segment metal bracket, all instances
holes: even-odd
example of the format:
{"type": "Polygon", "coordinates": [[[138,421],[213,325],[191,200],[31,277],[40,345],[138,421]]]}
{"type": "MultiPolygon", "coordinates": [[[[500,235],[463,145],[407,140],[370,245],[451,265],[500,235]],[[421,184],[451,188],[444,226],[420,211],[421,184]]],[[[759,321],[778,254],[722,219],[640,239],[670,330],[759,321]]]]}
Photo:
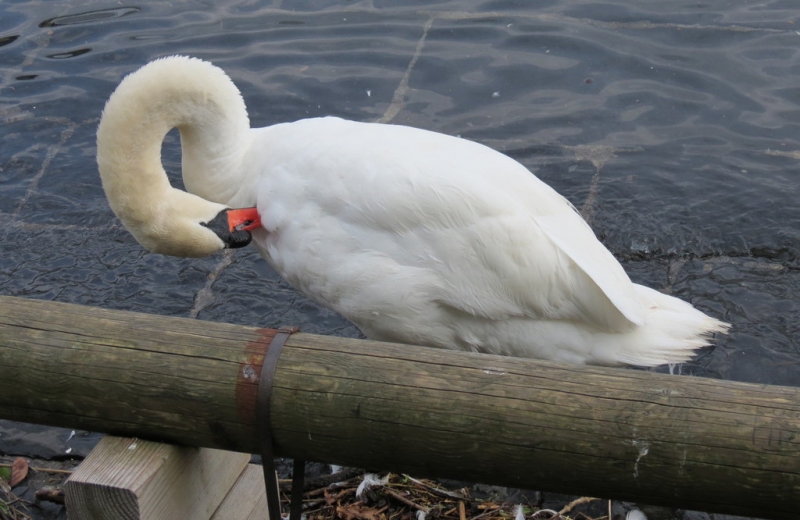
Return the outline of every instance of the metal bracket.
{"type": "MultiPolygon", "coordinates": [[[[265,482],[268,511],[270,520],[281,520],[280,495],[274,460],[270,415],[271,410],[270,405],[274,378],[277,362],[283,347],[290,335],[298,331],[298,327],[281,327],[271,341],[263,361],[259,383],[257,401],[258,413],[259,445],[265,482]]],[[[292,492],[290,512],[290,520],[300,520],[302,511],[302,499],[305,465],[304,461],[295,460],[292,483],[292,492]]]]}

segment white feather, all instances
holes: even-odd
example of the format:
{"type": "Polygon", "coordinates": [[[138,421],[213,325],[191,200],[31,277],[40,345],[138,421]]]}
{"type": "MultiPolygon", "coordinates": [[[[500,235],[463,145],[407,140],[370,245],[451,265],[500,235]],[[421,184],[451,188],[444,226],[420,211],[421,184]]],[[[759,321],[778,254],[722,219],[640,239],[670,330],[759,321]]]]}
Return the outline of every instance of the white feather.
{"type": "Polygon", "coordinates": [[[379,478],[376,474],[368,473],[364,475],[364,476],[362,481],[357,488],[356,493],[356,498],[361,498],[364,492],[374,487],[379,487],[384,486],[388,483],[389,479],[389,475],[388,474],[382,478],[379,478]]]}
{"type": "Polygon", "coordinates": [[[634,509],[629,511],[626,515],[626,520],[647,520],[647,516],[640,510],[638,509],[634,509]]]}

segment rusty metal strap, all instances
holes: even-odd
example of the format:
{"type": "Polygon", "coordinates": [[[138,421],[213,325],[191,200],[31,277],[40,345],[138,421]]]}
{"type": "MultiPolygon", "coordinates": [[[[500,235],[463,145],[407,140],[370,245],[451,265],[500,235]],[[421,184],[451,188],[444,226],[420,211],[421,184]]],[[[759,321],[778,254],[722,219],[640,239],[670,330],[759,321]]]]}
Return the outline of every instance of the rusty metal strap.
{"type": "MultiPolygon", "coordinates": [[[[265,482],[268,511],[270,520],[281,520],[281,514],[279,488],[274,460],[272,431],[271,424],[271,399],[276,366],[283,347],[289,336],[299,330],[295,327],[290,328],[280,328],[272,339],[265,355],[261,371],[257,397],[259,440],[259,445],[265,482]]],[[[295,460],[294,467],[290,520],[300,520],[302,508],[303,481],[305,462],[295,460]]]]}

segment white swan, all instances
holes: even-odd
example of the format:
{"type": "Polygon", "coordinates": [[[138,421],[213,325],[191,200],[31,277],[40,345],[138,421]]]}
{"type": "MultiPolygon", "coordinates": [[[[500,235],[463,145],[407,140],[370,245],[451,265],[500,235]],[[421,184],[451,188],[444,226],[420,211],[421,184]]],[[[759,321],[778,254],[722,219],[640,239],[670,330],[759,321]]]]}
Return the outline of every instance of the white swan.
{"type": "Polygon", "coordinates": [[[253,240],[267,261],[299,291],[350,319],[371,339],[579,363],[653,365],[685,361],[716,332],[724,332],[729,325],[709,317],[680,300],[633,283],[569,202],[514,160],[474,142],[414,128],[320,117],[251,130],[242,95],[223,71],[204,61],[183,57],[157,59],[124,79],[106,104],[97,134],[97,159],[105,191],[115,213],[143,246],[155,252],[181,256],[202,256],[249,241],[248,231],[229,232],[224,220],[226,208],[257,206],[263,228],[253,230],[253,240]],[[159,157],[164,135],[175,126],[181,131],[183,182],[192,195],[170,187],[159,157]]]}

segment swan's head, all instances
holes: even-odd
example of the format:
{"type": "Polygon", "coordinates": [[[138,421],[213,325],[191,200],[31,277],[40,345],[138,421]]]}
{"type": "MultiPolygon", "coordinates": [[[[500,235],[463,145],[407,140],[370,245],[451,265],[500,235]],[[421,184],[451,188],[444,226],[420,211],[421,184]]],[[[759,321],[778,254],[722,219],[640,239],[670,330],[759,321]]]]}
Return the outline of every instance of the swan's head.
{"type": "Polygon", "coordinates": [[[246,246],[251,240],[250,230],[260,224],[256,215],[247,220],[238,216],[243,210],[233,210],[223,205],[211,202],[194,195],[171,188],[156,208],[120,208],[119,199],[110,198],[112,208],[139,243],[151,252],[182,257],[204,257],[226,248],[237,248],[246,246]]]}
{"type": "MultiPolygon", "coordinates": [[[[141,245],[153,252],[184,257],[203,257],[225,248],[241,247],[250,242],[250,233],[245,229],[228,223],[229,207],[171,187],[161,162],[161,144],[167,132],[176,127],[195,138],[183,150],[194,167],[210,171],[234,171],[237,166],[224,160],[248,135],[249,125],[244,104],[236,88],[223,72],[209,63],[185,57],[170,57],[149,63],[123,80],[106,104],[97,133],[97,161],[104,188],[111,208],[141,245]]],[[[218,184],[203,185],[205,196],[225,199],[218,184]]],[[[227,182],[236,186],[236,179],[227,182]]]]}

